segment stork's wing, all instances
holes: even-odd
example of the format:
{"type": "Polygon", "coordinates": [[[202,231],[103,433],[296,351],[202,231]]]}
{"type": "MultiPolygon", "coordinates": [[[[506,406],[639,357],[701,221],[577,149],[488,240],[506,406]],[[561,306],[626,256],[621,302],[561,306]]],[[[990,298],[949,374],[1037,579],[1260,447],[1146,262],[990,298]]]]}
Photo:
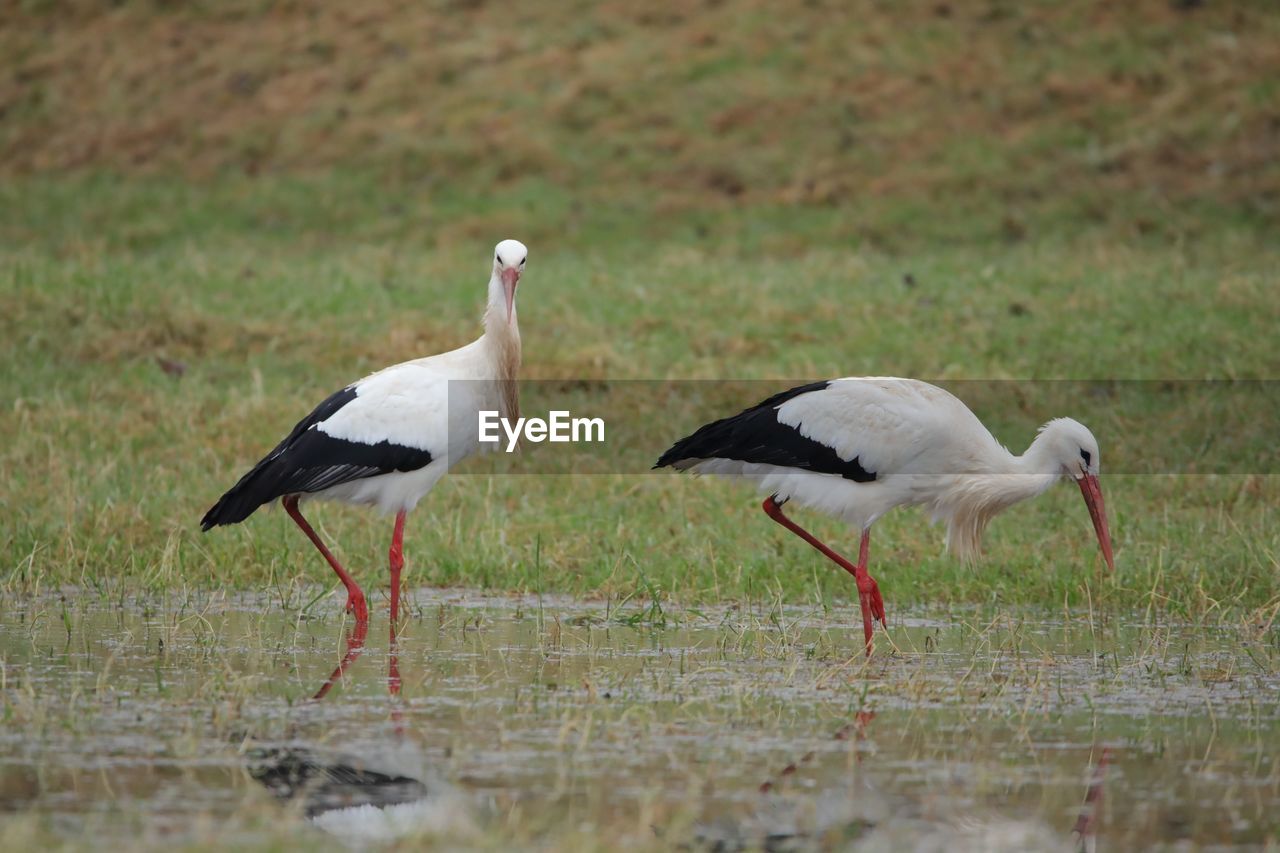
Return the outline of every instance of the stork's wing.
{"type": "Polygon", "coordinates": [[[832,383],[820,382],[794,388],[771,397],[736,415],[710,423],[677,442],[661,456],[654,467],[689,468],[704,460],[721,459],[772,465],[838,475],[859,482],[875,480],[875,474],[856,457],[841,457],[829,446],[780,419],[781,410],[789,404],[820,397],[832,383]]]}
{"type": "Polygon", "coordinates": [[[963,403],[945,390],[921,381],[888,377],[859,377],[834,380],[820,393],[795,398],[779,408],[778,420],[796,430],[802,435],[832,449],[839,458],[858,458],[865,467],[882,475],[913,472],[922,473],[941,473],[937,471],[916,471],[922,464],[928,467],[928,457],[946,455],[957,440],[971,439],[975,429],[989,438],[989,433],[963,403]]]}
{"type": "Polygon", "coordinates": [[[937,446],[938,437],[962,423],[968,429],[977,419],[952,395],[927,383],[893,378],[849,378],[802,385],[774,396],[734,416],[707,425],[675,444],[658,461],[656,467],[692,468],[702,460],[721,459],[767,464],[834,475],[859,482],[870,482],[880,476],[907,470],[923,452],[937,446]]]}
{"type": "Polygon", "coordinates": [[[243,521],[259,506],[285,495],[318,492],[344,483],[388,473],[417,470],[447,453],[448,380],[408,363],[373,375],[330,396],[295,426],[288,436],[234,485],[204,516],[201,529],[243,521]]]}

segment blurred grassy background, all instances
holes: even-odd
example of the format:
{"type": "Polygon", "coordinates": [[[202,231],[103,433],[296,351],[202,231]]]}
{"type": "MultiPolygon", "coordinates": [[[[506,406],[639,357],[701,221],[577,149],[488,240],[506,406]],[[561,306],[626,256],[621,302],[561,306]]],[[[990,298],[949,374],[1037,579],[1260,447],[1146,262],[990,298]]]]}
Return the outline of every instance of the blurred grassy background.
{"type": "MultiPolygon", "coordinates": [[[[511,8],[489,3],[39,2],[0,5],[0,385],[6,392],[0,497],[8,584],[236,585],[329,581],[328,571],[280,515],[202,537],[195,523],[208,504],[324,394],[379,365],[459,345],[474,336],[490,245],[512,235],[532,247],[522,297],[527,375],[542,378],[806,378],[880,372],[934,378],[1277,378],[1280,313],[1280,12],[1272,2],[1009,3],[550,3],[511,8]]],[[[448,480],[411,519],[408,582],[627,594],[657,590],[686,599],[850,597],[847,581],[761,516],[742,489],[669,477],[509,478],[476,475],[448,480]]],[[[1098,589],[1087,517],[1067,489],[996,522],[988,561],[976,572],[939,556],[941,533],[905,512],[878,525],[875,561],[888,599],[1078,603],[1101,598],[1195,615],[1273,610],[1280,597],[1280,536],[1273,522],[1280,480],[1261,464],[1256,475],[1108,478],[1122,570],[1098,589]]],[[[385,585],[385,526],[356,511],[327,507],[315,513],[370,586],[385,585]]],[[[1103,404],[1071,415],[1115,431],[1103,404]]],[[[840,526],[809,518],[819,532],[852,542],[840,526]]],[[[1016,450],[1031,436],[997,432],[1016,450]]]]}
{"type": "MultiPolygon", "coordinates": [[[[1274,226],[1280,202],[1280,16],[1271,2],[946,2],[709,2],[496,4],[374,1],[353,6],[256,0],[179,4],[140,1],[113,3],[10,1],[0,42],[0,167],[8,175],[91,173],[225,181],[228,175],[329,177],[334,170],[360,173],[392,196],[384,203],[341,204],[317,222],[375,237],[418,235],[436,244],[490,238],[497,228],[586,241],[598,228],[665,233],[747,207],[766,209],[781,221],[815,218],[826,235],[893,247],[915,236],[1025,240],[1065,224],[1103,226],[1133,236],[1154,233],[1194,237],[1206,217],[1274,226]]],[[[776,236],[778,245],[806,248],[814,241],[776,236]]]]}

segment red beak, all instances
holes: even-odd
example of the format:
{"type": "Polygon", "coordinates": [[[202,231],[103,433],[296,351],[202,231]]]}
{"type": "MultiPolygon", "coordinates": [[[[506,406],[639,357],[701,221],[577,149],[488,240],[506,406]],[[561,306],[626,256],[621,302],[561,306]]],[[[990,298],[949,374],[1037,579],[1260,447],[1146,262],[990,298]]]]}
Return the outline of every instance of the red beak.
{"type": "Polygon", "coordinates": [[[1104,501],[1098,477],[1092,474],[1086,474],[1078,480],[1086,504],[1106,563],[1110,571],[1115,572],[1114,561],[1104,501]]]}
{"type": "Polygon", "coordinates": [[[514,300],[516,290],[520,276],[520,270],[513,267],[511,268],[504,268],[501,272],[501,279],[504,286],[507,312],[509,324],[514,320],[514,300]]]}

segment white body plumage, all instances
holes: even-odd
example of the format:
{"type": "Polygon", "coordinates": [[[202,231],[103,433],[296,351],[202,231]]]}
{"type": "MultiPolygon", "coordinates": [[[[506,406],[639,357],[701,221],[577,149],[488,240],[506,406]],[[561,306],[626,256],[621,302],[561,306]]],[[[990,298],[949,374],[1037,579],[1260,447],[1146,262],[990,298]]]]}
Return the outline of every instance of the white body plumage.
{"type": "Polygon", "coordinates": [[[478,451],[492,449],[495,445],[478,442],[477,413],[482,410],[506,411],[498,362],[484,337],[458,350],[394,365],[352,384],[356,398],[313,428],[342,441],[372,445],[384,442],[429,452],[432,460],[425,466],[411,471],[394,471],[345,482],[307,494],[307,498],[374,506],[386,514],[412,510],[450,468],[478,451]]]}

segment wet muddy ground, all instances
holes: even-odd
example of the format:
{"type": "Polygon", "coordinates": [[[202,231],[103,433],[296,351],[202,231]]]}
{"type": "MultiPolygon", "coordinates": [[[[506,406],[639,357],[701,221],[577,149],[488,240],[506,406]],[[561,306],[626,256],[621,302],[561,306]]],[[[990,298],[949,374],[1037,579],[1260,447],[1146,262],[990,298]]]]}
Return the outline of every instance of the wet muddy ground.
{"type": "Polygon", "coordinates": [[[1271,624],[1203,627],[1167,624],[1155,615],[977,611],[896,611],[872,661],[864,661],[853,611],[759,606],[672,612],[646,602],[584,602],[419,590],[396,643],[391,643],[384,609],[376,609],[367,635],[340,614],[329,598],[196,596],[138,603],[83,591],[4,600],[0,612],[0,843],[248,845],[336,847],[429,838],[468,847],[790,849],[1127,849],[1142,845],[1255,847],[1280,838],[1280,640],[1271,624]]]}

